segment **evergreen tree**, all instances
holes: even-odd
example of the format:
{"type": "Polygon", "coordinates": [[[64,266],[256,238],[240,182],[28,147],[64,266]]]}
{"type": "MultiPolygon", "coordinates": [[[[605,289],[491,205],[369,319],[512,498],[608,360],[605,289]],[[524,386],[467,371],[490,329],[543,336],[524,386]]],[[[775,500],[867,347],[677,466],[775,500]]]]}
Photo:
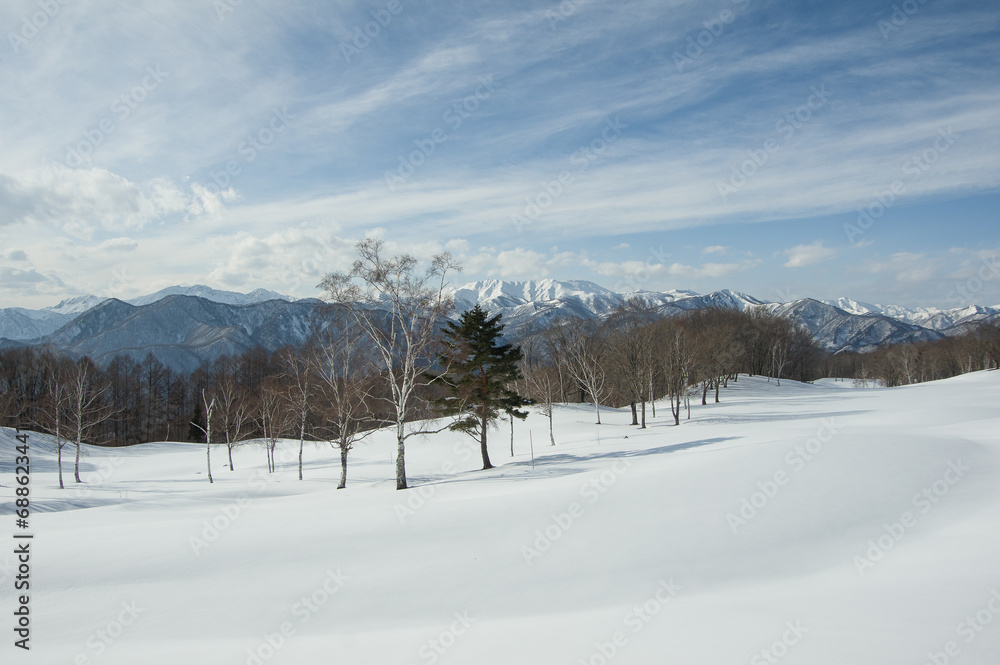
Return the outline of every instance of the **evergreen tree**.
{"type": "Polygon", "coordinates": [[[532,402],[513,390],[513,382],[523,378],[518,363],[522,357],[521,348],[500,343],[504,326],[500,322],[501,314],[491,317],[477,304],[473,309],[464,312],[457,323],[447,322],[444,332],[444,351],[438,356],[442,367],[447,368],[444,373],[436,377],[447,389],[447,396],[436,401],[440,413],[456,418],[450,429],[465,432],[480,442],[484,470],[492,467],[487,450],[487,430],[503,413],[523,420],[528,413],[518,409],[532,402]]]}

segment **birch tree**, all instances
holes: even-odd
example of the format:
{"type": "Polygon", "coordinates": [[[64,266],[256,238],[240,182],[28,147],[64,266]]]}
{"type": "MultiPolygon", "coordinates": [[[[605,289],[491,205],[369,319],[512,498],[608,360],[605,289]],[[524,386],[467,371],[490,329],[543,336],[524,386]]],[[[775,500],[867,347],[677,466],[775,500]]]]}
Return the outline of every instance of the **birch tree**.
{"type": "Polygon", "coordinates": [[[409,437],[424,432],[407,427],[407,418],[417,389],[431,381],[425,375],[434,365],[441,320],[453,310],[452,298],[445,292],[447,273],[461,269],[449,253],[437,254],[425,270],[421,270],[417,259],[406,254],[387,257],[383,240],[371,238],[359,241],[356,247],[360,258],[355,261],[350,271],[329,273],[319,285],[328,301],[344,306],[372,343],[378,355],[382,371],[389,386],[397,444],[395,473],[397,490],[406,489],[405,442],[409,437]]]}
{"type": "Polygon", "coordinates": [[[68,380],[67,399],[70,425],[75,436],[75,452],[74,475],[75,483],[82,483],[80,472],[81,447],[92,428],[108,419],[114,412],[113,407],[105,403],[108,386],[100,383],[99,371],[88,357],[84,357],[76,363],[68,380]]]}
{"type": "Polygon", "coordinates": [[[206,389],[202,389],[201,393],[204,406],[205,422],[205,427],[192,420],[191,425],[203,432],[206,442],[206,451],[207,473],[210,484],[214,483],[211,471],[211,455],[212,433],[212,419],[216,406],[216,397],[213,393],[210,397],[206,389]]]}

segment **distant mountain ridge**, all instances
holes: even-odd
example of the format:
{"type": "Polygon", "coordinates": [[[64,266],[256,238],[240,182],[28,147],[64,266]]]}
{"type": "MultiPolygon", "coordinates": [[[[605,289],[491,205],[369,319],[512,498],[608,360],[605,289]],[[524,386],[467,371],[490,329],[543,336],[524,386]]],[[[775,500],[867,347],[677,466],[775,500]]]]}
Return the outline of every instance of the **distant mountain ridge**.
{"type": "MultiPolygon", "coordinates": [[[[295,299],[262,288],[245,295],[199,285],[188,287],[171,287],[126,301],[88,296],[66,300],[53,307],[40,310],[13,308],[0,310],[0,335],[6,345],[51,345],[75,356],[87,355],[104,364],[120,353],[141,361],[150,352],[163,363],[181,371],[191,371],[207,360],[261,346],[272,351],[286,344],[302,345],[322,322],[315,318],[323,303],[317,299],[295,299]]],[[[829,302],[806,298],[784,303],[765,301],[741,292],[726,289],[704,295],[685,290],[618,293],[588,281],[523,281],[485,280],[451,288],[457,313],[479,304],[491,312],[502,314],[508,335],[514,339],[559,317],[603,318],[628,299],[637,298],[666,317],[704,308],[748,310],[756,308],[789,317],[810,331],[820,347],[832,353],[845,350],[864,351],[889,343],[933,340],[965,331],[970,323],[998,318],[1000,308],[973,306],[951,310],[872,305],[844,298],[829,302]]]]}
{"type": "MultiPolygon", "coordinates": [[[[88,295],[66,299],[53,306],[37,310],[18,308],[0,309],[0,338],[19,341],[31,340],[51,334],[80,315],[113,298],[88,295]]],[[[171,286],[151,294],[118,301],[137,306],[152,304],[171,295],[182,295],[199,297],[217,303],[240,306],[273,300],[295,301],[295,298],[264,289],[257,289],[248,294],[214,289],[203,285],[186,286],[171,286]]]]}

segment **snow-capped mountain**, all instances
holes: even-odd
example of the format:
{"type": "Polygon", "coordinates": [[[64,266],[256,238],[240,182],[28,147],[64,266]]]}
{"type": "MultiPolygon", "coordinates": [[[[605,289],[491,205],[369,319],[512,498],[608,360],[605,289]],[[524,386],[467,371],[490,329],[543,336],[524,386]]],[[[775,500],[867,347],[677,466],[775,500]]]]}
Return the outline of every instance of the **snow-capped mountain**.
{"type": "MultiPolygon", "coordinates": [[[[939,339],[951,327],[942,321],[940,328],[932,328],[884,314],[875,306],[844,299],[835,302],[843,306],[811,299],[803,299],[785,303],[768,302],[740,292],[727,289],[703,295],[690,291],[616,293],[588,281],[559,282],[548,280],[533,282],[509,282],[492,280],[467,284],[454,291],[456,312],[463,311],[478,303],[493,314],[502,313],[508,336],[515,339],[534,328],[546,325],[557,317],[599,318],[605,316],[629,298],[638,298],[664,316],[678,315],[688,311],[709,308],[745,310],[763,308],[776,314],[791,317],[809,330],[821,348],[833,352],[844,350],[869,350],[881,344],[939,339]]],[[[916,310],[908,310],[912,316],[917,316],[916,310]]]]}
{"type": "MultiPolygon", "coordinates": [[[[22,344],[50,344],[77,356],[88,355],[100,362],[108,362],[119,353],[141,361],[149,352],[174,369],[190,371],[206,360],[260,346],[270,350],[304,343],[321,322],[315,317],[323,303],[315,299],[298,300],[262,289],[244,294],[196,286],[170,288],[126,301],[89,297],[70,299],[46,310],[0,309],[0,337],[22,344]]],[[[493,314],[501,313],[508,337],[515,340],[559,317],[603,318],[628,299],[638,299],[666,317],[697,309],[714,308],[745,310],[759,308],[791,318],[808,329],[822,349],[832,352],[845,350],[866,351],[883,344],[932,340],[964,331],[969,322],[1000,318],[1000,309],[978,306],[950,310],[872,305],[844,298],[825,302],[806,298],[786,303],[769,302],[737,291],[723,290],[703,295],[687,291],[617,293],[592,282],[543,280],[518,282],[487,280],[463,285],[452,290],[456,314],[479,304],[493,314]]]]}
{"type": "Polygon", "coordinates": [[[1000,307],[989,307],[974,305],[958,308],[944,309],[931,307],[909,308],[896,305],[885,305],[871,304],[842,297],[835,300],[822,301],[849,313],[859,315],[880,315],[932,330],[943,331],[950,328],[993,318],[1000,313],[1000,307]]]}
{"type": "MultiPolygon", "coordinates": [[[[66,299],[55,305],[39,310],[20,308],[0,309],[0,338],[18,341],[34,340],[51,334],[80,315],[112,299],[88,295],[66,299]]],[[[258,289],[247,294],[214,289],[203,285],[168,287],[154,293],[121,301],[136,306],[142,306],[152,304],[172,295],[181,295],[199,297],[215,303],[237,306],[243,306],[274,300],[292,301],[296,299],[265,289],[258,289]]]]}
{"type": "Polygon", "coordinates": [[[7,308],[0,310],[0,338],[5,338],[11,340],[27,340],[47,335],[73,319],[74,315],[48,310],[34,310],[22,308],[7,308]]]}
{"type": "Polygon", "coordinates": [[[45,311],[67,315],[77,315],[86,311],[103,302],[107,298],[90,295],[86,295],[65,299],[54,306],[45,308],[40,311],[45,311]]]}
{"type": "Polygon", "coordinates": [[[245,294],[239,292],[218,290],[204,285],[195,285],[190,287],[174,286],[168,287],[151,294],[125,300],[129,304],[140,306],[153,303],[172,295],[181,295],[199,297],[217,303],[230,305],[243,306],[273,300],[281,300],[292,301],[296,299],[294,298],[261,288],[245,294]]]}

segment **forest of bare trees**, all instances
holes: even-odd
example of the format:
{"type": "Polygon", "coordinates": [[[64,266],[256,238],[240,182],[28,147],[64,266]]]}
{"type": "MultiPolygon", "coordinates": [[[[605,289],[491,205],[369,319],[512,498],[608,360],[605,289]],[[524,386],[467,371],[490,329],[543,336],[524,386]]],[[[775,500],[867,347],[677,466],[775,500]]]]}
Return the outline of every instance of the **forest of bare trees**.
{"type": "Polygon", "coordinates": [[[965,334],[928,342],[888,345],[867,353],[843,353],[828,357],[823,360],[820,370],[823,376],[856,380],[860,384],[892,387],[948,378],[969,372],[1000,368],[1000,320],[969,326],[965,334]]]}

